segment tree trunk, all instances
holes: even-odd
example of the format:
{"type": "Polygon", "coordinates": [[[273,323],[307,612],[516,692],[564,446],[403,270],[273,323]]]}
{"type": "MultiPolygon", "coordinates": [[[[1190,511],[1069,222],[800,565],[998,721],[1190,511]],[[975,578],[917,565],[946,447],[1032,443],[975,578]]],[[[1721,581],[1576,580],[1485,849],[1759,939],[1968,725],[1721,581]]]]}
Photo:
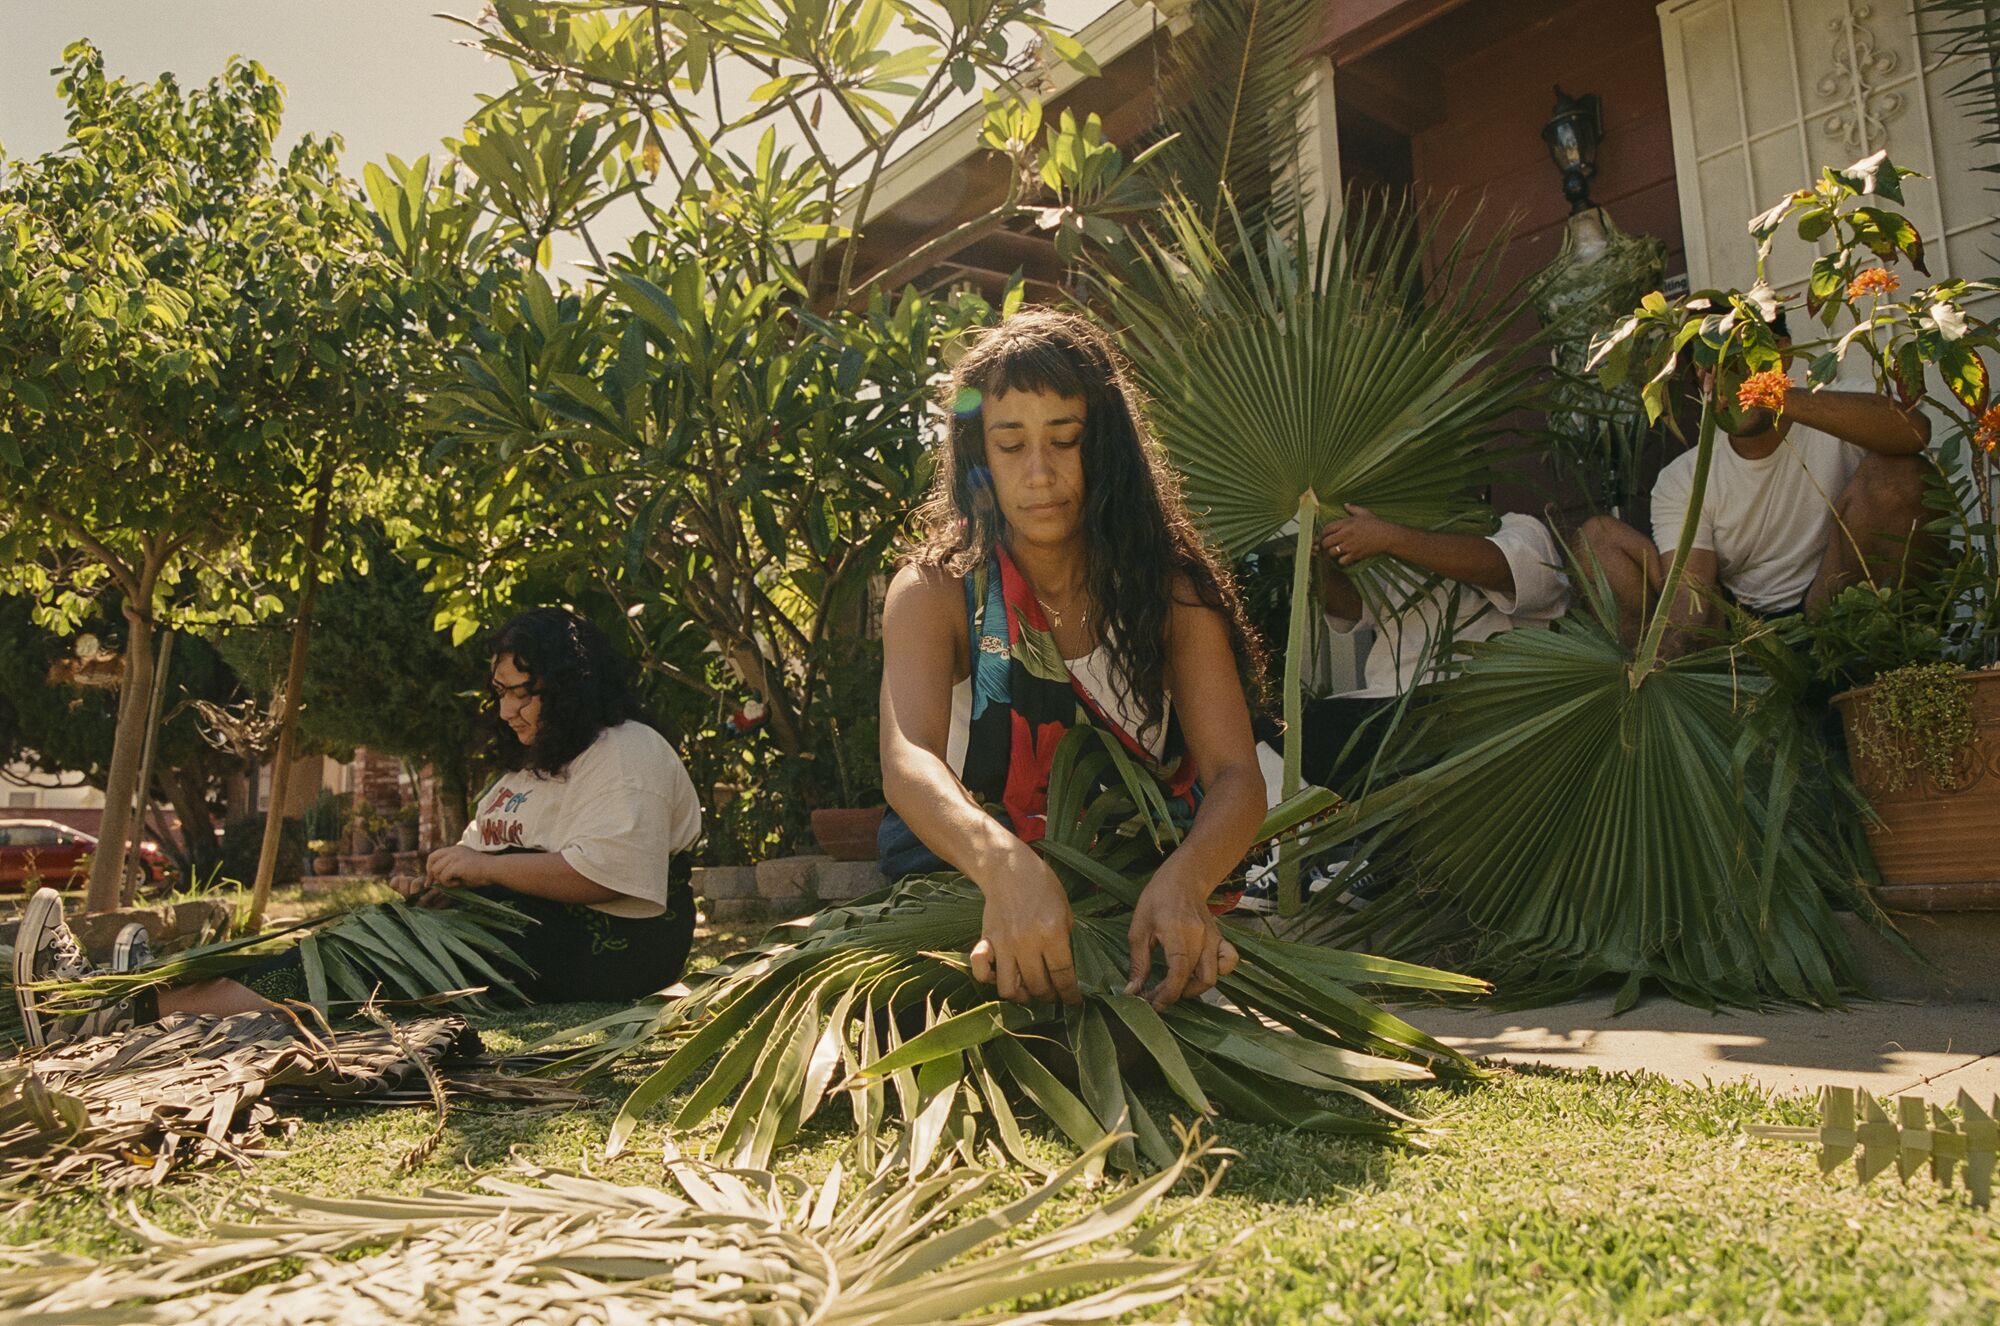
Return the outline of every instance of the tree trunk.
{"type": "Polygon", "coordinates": [[[280,734],[272,768],[269,804],[246,928],[253,933],[261,927],[275,873],[282,834],[287,784],[296,755],[297,723],[305,671],[312,608],[317,588],[317,566],[326,535],[333,473],[330,463],[322,468],[305,550],[301,595],[283,693],[280,734]]]}
{"type": "Polygon", "coordinates": [[[214,822],[206,796],[207,778],[176,768],[169,768],[162,773],[163,789],[179,820],[185,884],[201,883],[207,869],[213,866],[219,858],[214,822]]]}
{"type": "Polygon", "coordinates": [[[112,757],[105,788],[105,806],[83,906],[86,913],[106,912],[118,906],[126,856],[126,846],[143,745],[145,721],[154,668],[152,651],[153,625],[146,605],[127,602],[124,609],[128,624],[124,675],[112,757]]]}
{"type": "Polygon", "coordinates": [[[170,628],[160,635],[160,646],[146,712],[144,741],[137,783],[137,807],[128,840],[131,868],[125,872],[121,889],[121,906],[130,907],[136,899],[139,884],[144,880],[148,869],[138,851],[139,845],[146,836],[152,805],[152,775],[158,744],[161,713],[170,676],[172,656],[176,635],[170,628]]]}

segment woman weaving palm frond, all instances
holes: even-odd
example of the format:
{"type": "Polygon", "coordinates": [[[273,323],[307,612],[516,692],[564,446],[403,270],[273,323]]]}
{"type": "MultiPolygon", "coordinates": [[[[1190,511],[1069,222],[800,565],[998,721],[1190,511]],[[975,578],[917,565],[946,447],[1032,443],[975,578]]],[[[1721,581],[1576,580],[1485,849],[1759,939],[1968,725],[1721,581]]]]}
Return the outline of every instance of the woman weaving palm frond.
{"type": "Polygon", "coordinates": [[[1128,994],[1147,986],[1156,1008],[1210,989],[1237,961],[1213,920],[1211,898],[1253,845],[1267,805],[1246,696],[1261,688],[1262,660],[1228,571],[1196,531],[1162,451],[1150,440],[1109,340],[1082,317],[1041,309],[1008,318],[956,366],[951,421],[933,494],[920,515],[924,542],[890,587],[883,629],[882,769],[893,814],[884,822],[883,869],[892,875],[953,865],[985,895],[983,934],[971,954],[973,973],[1008,999],[1080,998],[1070,945],[1071,909],[1054,872],[1029,847],[1045,833],[1050,761],[1065,730],[1084,723],[1114,734],[1128,755],[1157,773],[1187,830],[1151,878],[1132,917],[1128,994]],[[1147,982],[1155,949],[1166,961],[1160,980],[1147,982]]]}

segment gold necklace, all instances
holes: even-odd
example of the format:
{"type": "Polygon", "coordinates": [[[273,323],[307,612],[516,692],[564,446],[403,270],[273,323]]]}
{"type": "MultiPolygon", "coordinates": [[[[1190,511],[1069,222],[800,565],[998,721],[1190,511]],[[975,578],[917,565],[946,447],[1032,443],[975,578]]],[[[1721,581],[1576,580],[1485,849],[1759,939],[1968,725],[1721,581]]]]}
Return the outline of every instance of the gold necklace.
{"type": "MultiPolygon", "coordinates": [[[[1062,629],[1064,625],[1064,616],[1061,611],[1053,607],[1037,593],[1036,601],[1050,620],[1054,629],[1062,629]]],[[[1088,617],[1087,606],[1078,612],[1078,624],[1080,629],[1087,625],[1088,617]]]]}

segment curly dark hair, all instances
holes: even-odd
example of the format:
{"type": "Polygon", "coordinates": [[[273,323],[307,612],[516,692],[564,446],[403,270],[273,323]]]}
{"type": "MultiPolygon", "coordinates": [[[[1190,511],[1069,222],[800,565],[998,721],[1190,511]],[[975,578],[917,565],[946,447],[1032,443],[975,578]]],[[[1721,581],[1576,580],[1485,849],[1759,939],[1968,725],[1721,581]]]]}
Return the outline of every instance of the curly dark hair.
{"type": "Polygon", "coordinates": [[[1156,726],[1164,716],[1168,621],[1177,581],[1184,576],[1199,603],[1219,611],[1226,624],[1241,683],[1254,711],[1262,702],[1265,661],[1263,649],[1246,616],[1234,578],[1213,548],[1202,538],[1186,508],[1178,477],[1146,427],[1139,397],[1110,338],[1086,317],[1048,308],[1023,309],[983,334],[957,364],[942,400],[950,421],[939,449],[932,489],[915,516],[918,545],[908,560],[962,577],[986,560],[1005,535],[1004,520],[991,489],[979,400],[1017,390],[1046,392],[1086,402],[1081,457],[1085,483],[1085,586],[1092,618],[1102,623],[1121,700],[1139,709],[1142,729],[1156,726]]]}
{"type": "Polygon", "coordinates": [[[652,724],[632,693],[627,662],[598,627],[567,609],[547,607],[526,611],[501,626],[488,641],[489,657],[511,654],[541,702],[538,729],[533,746],[524,746],[499,716],[497,701],[489,697],[485,717],[493,755],[505,769],[527,769],[546,776],[558,776],[607,729],[629,720],[652,724]]]}

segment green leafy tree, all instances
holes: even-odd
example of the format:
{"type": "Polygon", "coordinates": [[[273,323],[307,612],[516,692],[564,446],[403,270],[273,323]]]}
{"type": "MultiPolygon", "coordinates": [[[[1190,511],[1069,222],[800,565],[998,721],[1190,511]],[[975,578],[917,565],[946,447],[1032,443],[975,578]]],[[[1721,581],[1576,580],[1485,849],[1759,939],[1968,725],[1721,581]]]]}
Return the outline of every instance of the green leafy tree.
{"type": "MultiPolygon", "coordinates": [[[[434,767],[443,799],[462,820],[471,790],[476,718],[487,679],[486,660],[468,649],[456,648],[433,626],[439,603],[425,588],[427,573],[415,567],[378,523],[362,527],[357,556],[336,578],[321,585],[315,600],[313,657],[300,696],[296,722],[303,747],[346,758],[361,747],[434,767]]],[[[288,645],[282,633],[267,628],[232,632],[222,639],[222,652],[266,695],[282,685],[288,645]]]]}
{"type": "MultiPolygon", "coordinates": [[[[6,165],[0,196],[0,578],[40,599],[47,622],[72,625],[99,594],[114,594],[126,621],[127,672],[107,786],[106,841],[121,843],[140,758],[158,627],[253,619],[278,605],[268,586],[314,584],[332,521],[371,499],[407,439],[411,369],[432,343],[355,192],[336,170],[337,140],[307,136],[282,160],[274,156],[283,89],[253,62],[233,59],[219,78],[186,94],[171,76],[147,84],[107,78],[98,51],[81,42],[66,50],[58,86],[69,104],[69,140],[55,153],[6,165]]],[[[110,906],[122,866],[122,849],[95,862],[87,906],[110,906]]],[[[295,652],[303,665],[304,616],[295,652]]]]}
{"type": "Polygon", "coordinates": [[[1025,216],[1043,223],[1066,254],[1153,195],[1095,119],[1044,122],[1038,101],[1005,83],[1026,61],[1063,58],[1090,68],[1080,48],[1021,0],[937,7],[873,0],[791,9],[759,3],[633,9],[501,0],[473,25],[483,46],[515,63],[521,83],[476,114],[455,149],[463,194],[487,212],[517,268],[491,297],[456,379],[433,398],[441,473],[432,535],[423,545],[456,637],[467,638],[530,583],[617,604],[648,671],[707,703],[711,732],[742,708],[762,726],[732,752],[787,767],[801,795],[777,798],[800,826],[807,805],[857,796],[877,780],[851,753],[828,695],[838,685],[872,697],[873,680],[850,665],[894,537],[925,487],[930,398],[955,338],[995,313],[981,295],[902,288],[951,244],[1025,216]],[[1008,196],[947,238],[881,266],[862,255],[882,171],[955,96],[984,95],[983,143],[1009,161],[1008,196]],[[650,228],[609,254],[591,229],[607,202],[636,191],[650,228]],[[577,284],[546,276],[552,236],[580,236],[593,260],[577,284]],[[760,81],[739,111],[725,111],[717,87],[748,75],[760,81]]]}

